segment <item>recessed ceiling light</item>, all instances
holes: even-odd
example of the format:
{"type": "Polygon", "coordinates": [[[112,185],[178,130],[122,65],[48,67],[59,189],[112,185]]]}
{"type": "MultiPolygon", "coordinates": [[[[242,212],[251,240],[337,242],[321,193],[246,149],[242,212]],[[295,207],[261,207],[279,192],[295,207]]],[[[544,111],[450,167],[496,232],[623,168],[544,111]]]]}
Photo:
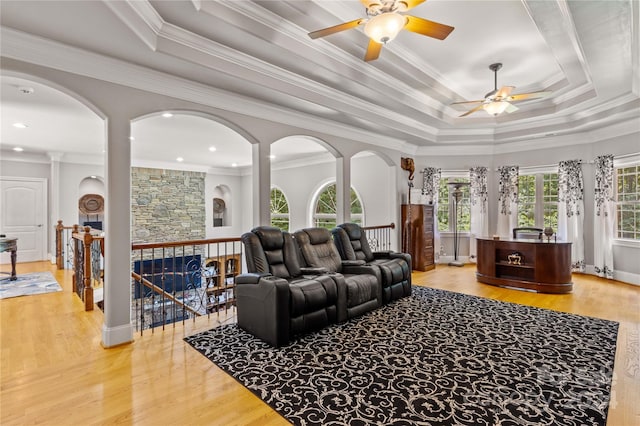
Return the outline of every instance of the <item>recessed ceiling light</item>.
{"type": "Polygon", "coordinates": [[[181,162],[185,161],[184,160],[182,157],[178,157],[177,156],[176,161],[181,162]]]}
{"type": "Polygon", "coordinates": [[[232,163],[231,166],[233,167],[237,167],[238,166],[237,163],[232,163]]]}
{"type": "Polygon", "coordinates": [[[166,118],[170,118],[173,117],[173,114],[169,112],[166,112],[162,114],[162,117],[166,118]]]}
{"type": "Polygon", "coordinates": [[[135,139],[135,137],[131,136],[129,138],[130,141],[134,141],[135,139]]]}
{"type": "Polygon", "coordinates": [[[28,127],[26,124],[19,122],[17,122],[13,124],[13,126],[20,129],[24,129],[28,127]]]}
{"type": "Polygon", "coordinates": [[[21,152],[25,150],[24,149],[20,147],[14,147],[13,150],[17,152],[21,152]]]}
{"type": "Polygon", "coordinates": [[[91,175],[90,178],[93,179],[97,179],[97,176],[95,175],[91,175]]]}
{"type": "Polygon", "coordinates": [[[218,149],[214,146],[210,146],[209,149],[209,151],[214,152],[218,149]]]}
{"type": "Polygon", "coordinates": [[[275,159],[276,157],[276,156],[272,154],[267,157],[270,159],[275,159]]]}

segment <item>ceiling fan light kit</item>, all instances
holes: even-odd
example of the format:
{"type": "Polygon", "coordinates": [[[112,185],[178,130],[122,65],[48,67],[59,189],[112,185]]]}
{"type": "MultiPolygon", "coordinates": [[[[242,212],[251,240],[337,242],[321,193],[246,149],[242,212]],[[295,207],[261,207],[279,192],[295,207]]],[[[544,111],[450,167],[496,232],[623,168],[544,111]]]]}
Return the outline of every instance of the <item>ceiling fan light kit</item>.
{"type": "Polygon", "coordinates": [[[552,93],[548,91],[510,95],[516,86],[503,86],[498,91],[497,84],[497,71],[502,68],[502,63],[494,63],[489,66],[490,70],[494,72],[494,89],[485,95],[483,100],[456,102],[450,105],[463,104],[479,104],[470,110],[460,115],[460,117],[464,117],[477,111],[483,109],[490,115],[495,117],[505,112],[511,113],[519,109],[510,102],[515,102],[528,99],[542,98],[552,93]]]}
{"type": "Polygon", "coordinates": [[[380,44],[385,44],[393,40],[405,26],[408,20],[403,16],[394,12],[387,12],[374,16],[368,20],[364,27],[365,34],[371,39],[380,44]]]}
{"type": "Polygon", "coordinates": [[[508,102],[500,101],[496,101],[485,104],[483,104],[483,108],[487,113],[491,115],[496,116],[504,112],[510,104],[508,102]]]}
{"type": "Polygon", "coordinates": [[[366,8],[367,19],[358,19],[308,33],[310,38],[315,39],[357,27],[364,23],[364,32],[370,39],[364,58],[365,61],[376,60],[379,56],[382,46],[393,40],[403,28],[408,31],[438,39],[443,40],[453,31],[454,27],[442,24],[413,16],[399,14],[420,5],[424,0],[359,0],[366,8]]]}

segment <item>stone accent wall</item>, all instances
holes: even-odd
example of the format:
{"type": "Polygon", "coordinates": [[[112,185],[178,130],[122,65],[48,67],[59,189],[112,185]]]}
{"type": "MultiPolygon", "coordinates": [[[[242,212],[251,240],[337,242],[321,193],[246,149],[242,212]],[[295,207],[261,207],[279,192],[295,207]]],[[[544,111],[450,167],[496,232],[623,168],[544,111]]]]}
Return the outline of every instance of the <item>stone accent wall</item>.
{"type": "Polygon", "coordinates": [[[173,170],[142,168],[133,167],[131,171],[131,185],[132,241],[138,243],[146,243],[202,239],[206,238],[205,191],[205,173],[173,170]]]}

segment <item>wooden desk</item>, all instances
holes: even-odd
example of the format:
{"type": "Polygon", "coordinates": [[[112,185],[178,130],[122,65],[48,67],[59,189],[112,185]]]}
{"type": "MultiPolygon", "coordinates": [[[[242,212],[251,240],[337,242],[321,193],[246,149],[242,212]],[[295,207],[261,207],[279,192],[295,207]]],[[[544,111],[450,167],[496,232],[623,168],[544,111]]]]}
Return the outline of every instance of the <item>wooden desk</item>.
{"type": "Polygon", "coordinates": [[[565,242],[548,242],[541,240],[523,240],[505,239],[495,240],[488,238],[477,238],[477,253],[478,257],[476,277],[478,281],[489,284],[504,287],[509,287],[545,293],[568,293],[572,291],[571,270],[571,243],[565,242]],[[518,265],[509,260],[509,255],[519,254],[521,259],[518,265]]]}
{"type": "Polygon", "coordinates": [[[11,262],[12,268],[11,273],[10,280],[13,281],[17,279],[16,269],[17,251],[17,238],[8,238],[0,238],[0,252],[11,251],[11,262]]]}

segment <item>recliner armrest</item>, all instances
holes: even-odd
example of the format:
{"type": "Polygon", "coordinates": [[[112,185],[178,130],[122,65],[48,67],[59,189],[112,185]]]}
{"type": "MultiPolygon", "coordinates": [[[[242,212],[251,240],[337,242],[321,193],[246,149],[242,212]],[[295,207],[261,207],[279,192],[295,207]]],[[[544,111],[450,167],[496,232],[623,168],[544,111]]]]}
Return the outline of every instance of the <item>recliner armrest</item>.
{"type": "Polygon", "coordinates": [[[387,249],[387,251],[377,251],[372,253],[375,259],[387,259],[392,257],[392,253],[393,254],[395,253],[387,249]]]}
{"type": "Polygon", "coordinates": [[[269,273],[243,273],[245,274],[240,274],[235,277],[236,284],[258,284],[261,279],[273,276],[269,273]]]}
{"type": "Polygon", "coordinates": [[[324,267],[303,267],[299,269],[303,275],[321,275],[326,274],[328,273],[328,269],[324,267]]]}
{"type": "Polygon", "coordinates": [[[357,266],[361,266],[366,264],[366,261],[362,260],[342,260],[342,267],[357,266]]]}

